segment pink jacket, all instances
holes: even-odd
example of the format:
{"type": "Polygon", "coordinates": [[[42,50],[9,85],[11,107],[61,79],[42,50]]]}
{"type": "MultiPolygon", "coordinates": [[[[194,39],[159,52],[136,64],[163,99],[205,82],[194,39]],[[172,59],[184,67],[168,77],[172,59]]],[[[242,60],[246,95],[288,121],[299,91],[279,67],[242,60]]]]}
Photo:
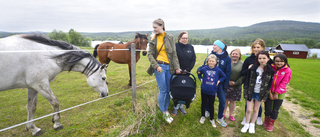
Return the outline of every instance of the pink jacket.
{"type": "Polygon", "coordinates": [[[275,72],[274,77],[271,88],[271,92],[273,93],[278,92],[276,93],[281,94],[286,93],[286,84],[288,84],[291,78],[291,72],[292,72],[289,66],[285,65],[284,67],[277,71],[276,69],[277,69],[275,65],[273,64],[271,64],[272,68],[274,69],[276,73],[275,72]]]}

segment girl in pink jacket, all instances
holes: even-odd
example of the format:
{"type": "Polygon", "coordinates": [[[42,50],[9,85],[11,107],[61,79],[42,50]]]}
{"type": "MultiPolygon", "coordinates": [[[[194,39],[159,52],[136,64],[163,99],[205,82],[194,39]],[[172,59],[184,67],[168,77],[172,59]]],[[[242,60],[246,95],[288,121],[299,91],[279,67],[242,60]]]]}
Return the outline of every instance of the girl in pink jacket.
{"type": "Polygon", "coordinates": [[[273,131],[275,121],[278,117],[280,106],[282,105],[284,97],[285,97],[286,90],[286,86],[287,86],[291,78],[291,70],[287,60],[287,57],[283,54],[278,54],[274,56],[274,64],[270,64],[275,71],[274,77],[271,88],[269,94],[269,96],[265,103],[265,120],[263,125],[265,126],[267,131],[273,131]]]}

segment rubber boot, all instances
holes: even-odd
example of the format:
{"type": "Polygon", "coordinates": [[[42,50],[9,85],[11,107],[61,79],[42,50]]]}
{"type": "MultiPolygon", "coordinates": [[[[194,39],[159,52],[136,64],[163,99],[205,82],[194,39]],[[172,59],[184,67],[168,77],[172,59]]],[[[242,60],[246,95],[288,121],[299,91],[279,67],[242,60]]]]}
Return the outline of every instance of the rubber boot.
{"type": "Polygon", "coordinates": [[[273,131],[274,125],[275,120],[274,120],[270,118],[269,120],[269,124],[266,130],[269,131],[273,131]]]}
{"type": "Polygon", "coordinates": [[[265,116],[265,119],[263,124],[265,128],[267,128],[269,124],[270,118],[269,116],[265,116]]]}

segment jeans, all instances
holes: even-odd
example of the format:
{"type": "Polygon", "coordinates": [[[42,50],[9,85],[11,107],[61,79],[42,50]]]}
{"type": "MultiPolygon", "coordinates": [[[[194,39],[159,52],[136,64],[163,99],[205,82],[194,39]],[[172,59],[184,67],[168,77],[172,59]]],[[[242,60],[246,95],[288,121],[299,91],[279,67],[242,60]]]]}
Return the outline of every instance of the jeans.
{"type": "Polygon", "coordinates": [[[265,116],[270,116],[270,118],[274,120],[278,118],[279,110],[283,102],[282,98],[281,100],[277,99],[275,100],[271,100],[268,98],[264,104],[265,104],[265,116]]]}
{"type": "Polygon", "coordinates": [[[155,76],[159,89],[158,102],[161,113],[162,112],[168,111],[168,110],[170,99],[169,90],[170,92],[170,81],[171,75],[169,65],[161,64],[159,64],[163,71],[162,73],[158,72],[155,69],[154,72],[155,76]]]}
{"type": "MultiPolygon", "coordinates": [[[[255,101],[259,100],[259,94],[260,93],[253,93],[252,96],[252,100],[255,101]],[[257,94],[258,96],[256,96],[257,94]],[[255,99],[257,100],[254,100],[255,99]]],[[[262,118],[261,117],[262,113],[262,109],[261,104],[259,108],[258,117],[262,118]]],[[[247,109],[247,104],[245,104],[245,114],[247,109]]]]}

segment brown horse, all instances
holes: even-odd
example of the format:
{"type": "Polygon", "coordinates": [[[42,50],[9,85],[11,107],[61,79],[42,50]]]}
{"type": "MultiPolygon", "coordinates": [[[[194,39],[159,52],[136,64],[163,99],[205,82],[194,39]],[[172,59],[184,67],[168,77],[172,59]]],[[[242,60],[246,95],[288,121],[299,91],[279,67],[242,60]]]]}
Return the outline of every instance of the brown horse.
{"type": "MultiPolygon", "coordinates": [[[[121,64],[128,64],[129,70],[129,74],[130,78],[129,82],[129,86],[131,86],[131,51],[129,51],[130,47],[131,47],[131,43],[135,43],[137,51],[136,52],[136,62],[138,62],[140,58],[140,50],[145,50],[147,49],[148,39],[148,33],[147,35],[136,33],[134,40],[125,44],[117,44],[109,42],[102,43],[97,45],[96,46],[94,50],[93,55],[95,58],[98,54],[99,60],[99,62],[103,64],[103,63],[110,64],[108,63],[112,60],[114,62],[121,64]]],[[[146,56],[147,52],[148,51],[143,51],[143,56],[146,56]]]]}

